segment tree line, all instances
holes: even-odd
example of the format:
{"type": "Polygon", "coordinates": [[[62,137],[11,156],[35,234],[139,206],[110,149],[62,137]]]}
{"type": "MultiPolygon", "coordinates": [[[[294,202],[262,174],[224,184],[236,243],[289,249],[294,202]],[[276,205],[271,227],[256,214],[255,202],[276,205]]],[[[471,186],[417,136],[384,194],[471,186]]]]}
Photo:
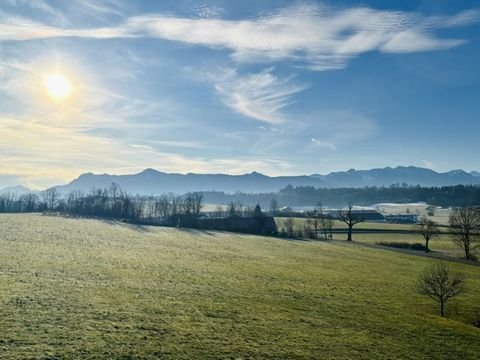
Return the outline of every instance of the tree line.
{"type": "Polygon", "coordinates": [[[463,185],[436,187],[428,187],[401,185],[396,184],[388,187],[340,188],[316,188],[308,186],[293,187],[289,185],[277,192],[265,193],[245,193],[239,192],[232,194],[221,192],[202,192],[206,202],[226,205],[232,202],[238,202],[252,206],[259,204],[264,208],[268,208],[271,201],[275,199],[279,207],[290,206],[316,206],[320,201],[324,206],[333,207],[343,207],[349,204],[364,205],[370,205],[375,203],[390,202],[399,203],[424,202],[434,206],[449,207],[465,207],[480,206],[480,185],[463,185]]]}
{"type": "Polygon", "coordinates": [[[116,219],[127,221],[157,224],[167,224],[172,218],[180,215],[193,218],[198,217],[203,206],[203,194],[194,192],[181,195],[146,196],[132,195],[123,190],[116,184],[112,183],[110,187],[93,189],[89,192],[75,190],[63,196],[56,188],[47,189],[39,195],[32,193],[19,195],[14,193],[8,193],[0,194],[0,212],[4,213],[29,212],[55,212],[75,216],[96,217],[116,219]]]}

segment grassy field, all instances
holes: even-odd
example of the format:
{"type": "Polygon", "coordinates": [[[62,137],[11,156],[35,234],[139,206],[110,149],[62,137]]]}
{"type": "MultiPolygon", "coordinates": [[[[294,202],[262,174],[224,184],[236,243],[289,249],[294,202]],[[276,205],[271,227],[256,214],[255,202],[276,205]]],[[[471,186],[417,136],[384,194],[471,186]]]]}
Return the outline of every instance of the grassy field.
{"type": "MultiPolygon", "coordinates": [[[[364,229],[387,230],[398,230],[411,231],[416,230],[415,225],[403,224],[375,223],[364,222],[354,226],[353,240],[358,242],[370,244],[375,244],[387,242],[396,242],[413,244],[417,243],[424,244],[424,238],[419,234],[395,234],[381,233],[367,234],[355,233],[355,230],[364,229]]],[[[440,227],[440,236],[431,240],[429,244],[430,250],[454,257],[460,258],[464,257],[464,253],[462,249],[457,247],[453,242],[451,236],[445,233],[449,229],[446,227],[440,227]]],[[[303,229],[306,218],[294,218],[294,227],[297,231],[303,229]]],[[[342,222],[334,221],[334,229],[345,229],[346,225],[342,222]]],[[[335,240],[346,240],[346,234],[333,234],[335,240]]],[[[277,226],[281,229],[286,218],[276,218],[277,226]]],[[[480,249],[476,249],[472,253],[478,256],[480,255],[480,249]]]]}
{"type": "Polygon", "coordinates": [[[427,204],[417,203],[415,204],[380,204],[376,206],[377,210],[384,214],[404,214],[409,212],[421,216],[426,215],[431,219],[442,225],[448,225],[451,209],[445,208],[435,208],[434,214],[429,217],[427,209],[430,206],[427,204]]]}
{"type": "Polygon", "coordinates": [[[0,359],[108,358],[243,359],[251,358],[386,359],[478,359],[480,352],[480,330],[470,324],[474,309],[480,305],[480,267],[458,264],[451,265],[467,274],[468,293],[451,301],[447,308],[447,318],[438,317],[435,303],[416,295],[412,288],[416,276],[435,260],[388,251],[366,248],[354,243],[293,241],[254,236],[148,227],[140,227],[94,220],[78,220],[32,215],[0,215],[0,359]]]}
{"type": "MultiPolygon", "coordinates": [[[[382,223],[378,223],[365,222],[356,224],[354,229],[368,229],[391,230],[401,230],[410,231],[414,229],[414,225],[408,224],[400,224],[382,223]]],[[[304,224],[307,219],[305,218],[294,218],[295,229],[303,229],[304,224]]],[[[287,217],[276,217],[275,220],[279,229],[283,227],[287,217]]],[[[334,223],[333,228],[337,229],[340,228],[346,228],[345,223],[335,220],[334,223]]]]}

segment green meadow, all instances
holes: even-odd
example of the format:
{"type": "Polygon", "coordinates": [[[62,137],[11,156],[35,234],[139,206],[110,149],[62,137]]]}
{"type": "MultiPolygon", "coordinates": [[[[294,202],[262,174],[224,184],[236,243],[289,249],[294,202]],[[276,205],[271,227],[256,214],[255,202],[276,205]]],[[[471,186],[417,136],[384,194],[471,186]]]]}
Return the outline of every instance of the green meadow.
{"type": "Polygon", "coordinates": [[[480,329],[471,325],[475,310],[480,307],[480,267],[456,263],[450,265],[465,273],[468,292],[447,304],[447,318],[440,318],[436,303],[415,293],[413,286],[418,274],[436,260],[385,250],[365,247],[358,243],[290,240],[247,235],[154,227],[143,227],[114,222],[20,214],[0,216],[0,359],[11,359],[309,359],[478,359],[480,355],[480,329]]]}

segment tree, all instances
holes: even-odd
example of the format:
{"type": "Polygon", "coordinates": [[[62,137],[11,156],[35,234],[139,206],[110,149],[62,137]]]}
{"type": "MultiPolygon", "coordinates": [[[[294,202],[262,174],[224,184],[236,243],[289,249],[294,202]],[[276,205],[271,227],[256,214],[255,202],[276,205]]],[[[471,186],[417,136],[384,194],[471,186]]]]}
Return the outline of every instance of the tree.
{"type": "Polygon", "coordinates": [[[435,264],[419,275],[415,288],[418,294],[430,297],[432,299],[440,304],[440,314],[443,318],[445,315],[445,306],[448,300],[464,292],[465,291],[464,282],[464,276],[462,273],[453,271],[443,262],[435,264]]]}
{"type": "Polygon", "coordinates": [[[263,214],[259,204],[257,204],[254,209],[253,213],[253,217],[258,218],[264,217],[263,216],[263,214]]]}
{"type": "Polygon", "coordinates": [[[294,227],[295,225],[294,220],[292,217],[288,217],[285,221],[284,224],[285,230],[287,234],[287,236],[292,237],[294,236],[294,227]]]}
{"type": "Polygon", "coordinates": [[[313,213],[313,217],[311,223],[312,227],[313,225],[314,237],[316,239],[318,239],[318,233],[320,226],[319,212],[315,209],[313,213]]]}
{"type": "Polygon", "coordinates": [[[224,216],[224,209],[221,205],[217,205],[214,212],[214,217],[215,217],[219,218],[224,216]]]}
{"type": "Polygon", "coordinates": [[[332,230],[334,222],[333,221],[332,217],[324,212],[321,203],[319,203],[318,217],[321,225],[325,240],[330,239],[328,238],[332,239],[332,230]]]}
{"type": "Polygon", "coordinates": [[[303,235],[306,238],[316,238],[316,234],[312,231],[313,223],[312,219],[309,218],[304,222],[303,235]]]}
{"type": "Polygon", "coordinates": [[[46,203],[47,210],[51,210],[50,211],[54,210],[60,198],[60,194],[56,188],[49,188],[42,193],[42,195],[45,205],[46,203]]]}
{"type": "Polygon", "coordinates": [[[231,201],[229,205],[228,212],[229,216],[232,217],[236,216],[237,214],[236,204],[232,201],[232,203],[231,201]]]}
{"type": "Polygon", "coordinates": [[[329,239],[331,240],[333,239],[333,235],[332,231],[334,223],[334,220],[329,215],[325,214],[324,213],[322,220],[322,225],[323,231],[325,235],[325,239],[329,239]]]}
{"type": "Polygon", "coordinates": [[[272,216],[275,216],[277,214],[278,210],[278,202],[276,198],[272,198],[270,202],[270,211],[272,216]]]}
{"type": "Polygon", "coordinates": [[[339,219],[343,222],[348,226],[348,234],[347,241],[352,241],[352,238],[353,226],[357,224],[357,223],[364,222],[365,218],[360,216],[353,211],[352,206],[353,205],[349,205],[348,208],[343,210],[339,211],[339,219]]]}
{"type": "Polygon", "coordinates": [[[432,238],[437,237],[439,232],[438,225],[435,221],[428,219],[428,217],[424,215],[420,220],[420,221],[417,226],[422,236],[424,237],[425,241],[425,252],[428,253],[429,251],[429,242],[432,238]]]}
{"type": "Polygon", "coordinates": [[[453,241],[456,245],[464,250],[466,259],[472,259],[476,258],[470,252],[479,246],[480,236],[480,210],[472,208],[456,208],[450,215],[449,221],[453,235],[453,241]]]}

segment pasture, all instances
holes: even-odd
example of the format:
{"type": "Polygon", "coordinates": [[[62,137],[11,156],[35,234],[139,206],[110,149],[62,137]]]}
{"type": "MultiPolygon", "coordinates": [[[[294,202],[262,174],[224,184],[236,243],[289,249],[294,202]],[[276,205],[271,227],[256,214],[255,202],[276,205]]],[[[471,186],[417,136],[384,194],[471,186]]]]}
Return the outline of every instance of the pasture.
{"type": "MultiPolygon", "coordinates": [[[[424,239],[421,234],[411,233],[416,230],[416,225],[404,224],[376,223],[365,222],[354,225],[353,240],[360,243],[364,243],[373,245],[381,243],[402,243],[415,244],[417,243],[424,244],[424,239]],[[379,233],[355,233],[356,230],[374,230],[379,233]],[[382,231],[400,231],[406,233],[382,233],[382,231]]],[[[430,250],[445,255],[460,258],[464,257],[464,253],[462,249],[458,247],[453,243],[451,235],[447,234],[448,228],[444,226],[439,226],[439,236],[431,239],[429,244],[430,250]]],[[[295,232],[301,231],[304,227],[307,218],[294,218],[294,226],[295,232]]],[[[347,235],[343,233],[333,233],[333,240],[345,240],[347,235]]],[[[346,229],[346,225],[340,221],[334,221],[333,229],[346,229]]],[[[287,218],[275,218],[279,230],[284,227],[284,223],[287,218]]],[[[480,255],[480,248],[471,252],[478,256],[480,255]]],[[[319,229],[319,236],[322,236],[322,231],[319,229]]]]}
{"type": "Polygon", "coordinates": [[[435,260],[378,249],[366,248],[354,243],[311,241],[298,241],[247,235],[168,228],[135,226],[114,222],[18,214],[0,215],[0,353],[2,359],[109,358],[137,359],[217,359],[221,358],[320,359],[411,359],[426,358],[449,359],[477,359],[480,353],[480,330],[470,325],[474,311],[480,304],[480,267],[454,263],[451,267],[466,272],[468,291],[447,305],[447,318],[438,317],[436,304],[414,293],[413,284],[418,274],[435,260]]]}

